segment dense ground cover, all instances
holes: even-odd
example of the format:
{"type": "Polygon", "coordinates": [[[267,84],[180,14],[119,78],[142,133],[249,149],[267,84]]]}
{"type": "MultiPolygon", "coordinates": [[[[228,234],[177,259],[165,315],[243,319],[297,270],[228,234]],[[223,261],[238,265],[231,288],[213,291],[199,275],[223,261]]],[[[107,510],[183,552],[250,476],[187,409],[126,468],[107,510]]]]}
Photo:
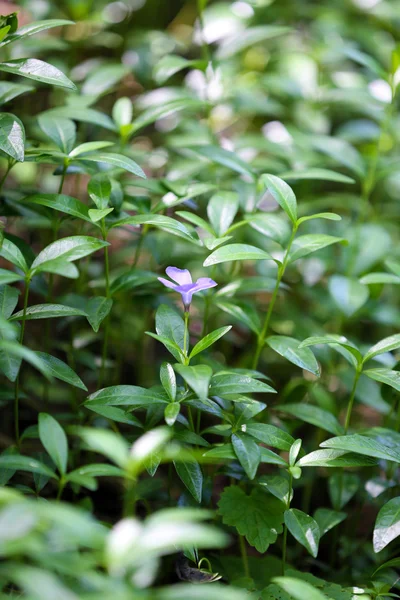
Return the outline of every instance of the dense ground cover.
{"type": "Polygon", "coordinates": [[[113,2],[74,0],[42,2],[0,3],[0,153],[1,180],[0,351],[1,452],[0,457],[0,598],[18,597],[42,600],[156,599],[161,600],[309,600],[397,597],[400,523],[399,468],[400,459],[399,290],[400,277],[399,224],[400,208],[398,86],[400,79],[399,2],[382,0],[305,1],[241,0],[234,2],[130,0],[113,2]]]}

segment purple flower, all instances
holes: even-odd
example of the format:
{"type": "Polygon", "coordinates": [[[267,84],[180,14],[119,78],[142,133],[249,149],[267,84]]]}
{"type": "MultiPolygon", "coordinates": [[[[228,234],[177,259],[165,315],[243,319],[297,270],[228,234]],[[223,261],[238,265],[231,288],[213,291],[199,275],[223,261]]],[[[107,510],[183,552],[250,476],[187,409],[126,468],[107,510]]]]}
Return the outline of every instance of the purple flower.
{"type": "Polygon", "coordinates": [[[185,310],[186,312],[188,310],[194,293],[216,286],[216,282],[210,278],[203,277],[198,279],[194,284],[190,273],[187,269],[181,269],[169,266],[166,270],[167,275],[175,281],[173,282],[161,277],[158,278],[160,282],[164,284],[167,287],[173,289],[181,294],[185,310]]]}

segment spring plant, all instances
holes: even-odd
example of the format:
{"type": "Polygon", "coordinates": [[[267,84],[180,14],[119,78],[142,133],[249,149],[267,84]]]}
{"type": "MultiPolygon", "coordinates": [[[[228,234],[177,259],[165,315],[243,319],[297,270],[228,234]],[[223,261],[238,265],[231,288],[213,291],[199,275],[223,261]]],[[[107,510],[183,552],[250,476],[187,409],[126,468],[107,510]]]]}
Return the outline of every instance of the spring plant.
{"type": "Polygon", "coordinates": [[[400,279],[400,170],[398,92],[400,57],[397,1],[373,0],[279,2],[275,0],[208,0],[45,1],[1,4],[0,31],[0,257],[0,555],[0,599],[59,600],[328,600],[371,600],[400,597],[400,314],[398,298],[400,279]]]}

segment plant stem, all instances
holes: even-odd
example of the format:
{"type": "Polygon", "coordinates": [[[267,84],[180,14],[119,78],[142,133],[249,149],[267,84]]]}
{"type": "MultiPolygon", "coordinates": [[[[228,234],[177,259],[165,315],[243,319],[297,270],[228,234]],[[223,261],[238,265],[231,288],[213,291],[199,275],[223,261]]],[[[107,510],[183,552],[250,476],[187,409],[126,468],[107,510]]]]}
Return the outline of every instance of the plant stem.
{"type": "Polygon", "coordinates": [[[62,194],[63,187],[65,179],[68,163],[66,162],[64,162],[63,166],[63,170],[62,172],[58,190],[58,194],[62,194]]]}
{"type": "MultiPolygon", "coordinates": [[[[15,437],[18,448],[20,447],[19,424],[19,371],[17,377],[15,381],[14,394],[14,411],[15,433],[15,437]]],[[[25,283],[23,311],[19,342],[21,345],[23,344],[25,329],[26,312],[28,304],[29,292],[30,278],[26,276],[25,283]]]]}
{"type": "Polygon", "coordinates": [[[357,385],[359,378],[361,374],[361,369],[357,368],[355,376],[351,393],[349,398],[347,410],[344,427],[344,433],[346,436],[350,424],[352,411],[354,402],[357,385]]]}
{"type": "Polygon", "coordinates": [[[132,516],[135,514],[136,496],[136,479],[137,478],[133,477],[126,480],[126,491],[124,499],[123,516],[126,517],[132,516]]]}
{"type": "MultiPolygon", "coordinates": [[[[98,386],[99,388],[103,385],[107,357],[110,323],[109,315],[107,315],[104,326],[104,332],[102,352],[100,373],[99,375],[98,386]]],[[[110,299],[110,289],[109,266],[109,259],[108,246],[105,246],[104,251],[105,280],[105,289],[106,297],[110,299]]],[[[105,226],[104,219],[102,221],[102,229],[103,237],[104,241],[107,241],[107,234],[105,226]]]]}
{"type": "Polygon", "coordinates": [[[62,477],[59,481],[58,491],[56,499],[57,502],[61,500],[61,497],[66,483],[64,479],[62,477]]]}
{"type": "Polygon", "coordinates": [[[188,329],[189,319],[189,311],[185,309],[184,316],[184,333],[183,348],[183,352],[185,359],[185,364],[187,365],[189,364],[188,353],[188,341],[189,333],[188,329]]]}
{"type": "Polygon", "coordinates": [[[279,287],[287,266],[289,258],[289,253],[297,231],[298,226],[297,223],[293,225],[292,233],[288,243],[283,261],[278,268],[277,280],[264,322],[262,329],[258,337],[257,346],[252,365],[252,369],[257,369],[258,364],[262,350],[264,346],[269,326],[270,321],[279,291],[279,287]]]}
{"type": "MultiPolygon", "coordinates": [[[[282,555],[282,575],[285,575],[286,566],[287,546],[287,527],[285,523],[284,528],[283,536],[282,555]]],[[[293,477],[291,473],[289,473],[289,487],[287,503],[286,510],[290,509],[292,493],[293,489],[293,477]]]]}
{"type": "Polygon", "coordinates": [[[3,186],[10,171],[13,165],[12,161],[9,161],[5,172],[3,177],[1,178],[0,183],[0,193],[2,190],[3,186]]]}
{"type": "Polygon", "coordinates": [[[239,536],[239,542],[241,554],[244,573],[246,578],[250,578],[251,577],[250,572],[248,559],[246,545],[244,536],[240,535],[239,536]]]}

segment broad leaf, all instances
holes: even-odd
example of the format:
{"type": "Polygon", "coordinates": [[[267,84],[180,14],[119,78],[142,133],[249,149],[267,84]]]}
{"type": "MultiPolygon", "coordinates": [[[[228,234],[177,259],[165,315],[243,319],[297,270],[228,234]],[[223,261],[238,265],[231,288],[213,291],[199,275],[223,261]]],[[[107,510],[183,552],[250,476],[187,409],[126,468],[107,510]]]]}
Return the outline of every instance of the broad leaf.
{"type": "Polygon", "coordinates": [[[99,152],[94,154],[85,155],[81,158],[84,160],[107,164],[117,168],[122,169],[135,175],[142,178],[146,178],[145,174],[141,168],[136,162],[129,158],[123,155],[114,153],[101,153],[99,152]]]}
{"type": "Polygon", "coordinates": [[[64,430],[52,416],[46,413],[39,413],[39,437],[44,447],[52,459],[62,475],[65,475],[67,469],[68,453],[68,442],[64,430]]]}
{"type": "Polygon", "coordinates": [[[74,83],[67,78],[59,69],[47,63],[35,58],[22,58],[0,63],[0,71],[4,71],[10,73],[31,79],[41,83],[44,83],[76,91],[76,87],[74,83]]]}
{"type": "Polygon", "coordinates": [[[390,542],[400,536],[400,497],[397,497],[390,500],[380,509],[375,524],[373,536],[373,545],[375,553],[377,553],[384,549],[390,542]]]}
{"type": "Polygon", "coordinates": [[[192,389],[200,400],[205,400],[208,396],[210,380],[212,375],[212,368],[206,365],[188,366],[177,364],[173,367],[192,389]]]}
{"type": "Polygon", "coordinates": [[[30,472],[40,474],[56,479],[58,478],[56,474],[47,466],[43,463],[33,458],[16,454],[2,454],[0,457],[0,468],[12,469],[30,472]]]}
{"type": "Polygon", "coordinates": [[[47,207],[86,221],[89,222],[93,222],[89,215],[88,209],[86,205],[78,199],[62,194],[36,194],[22,199],[22,202],[28,204],[35,204],[47,207]]]}
{"type": "Polygon", "coordinates": [[[383,368],[378,368],[376,369],[368,369],[363,371],[363,374],[374,380],[386,384],[400,392],[400,372],[389,369],[383,368]]]}
{"type": "Polygon", "coordinates": [[[31,272],[32,274],[47,270],[50,265],[55,261],[71,262],[84,257],[110,244],[102,240],[87,236],[80,236],[78,235],[60,239],[54,242],[41,251],[31,265],[31,272]]]}
{"type": "Polygon", "coordinates": [[[266,339],[267,346],[269,346],[279,354],[294,364],[305,370],[310,372],[318,377],[320,374],[319,366],[311,350],[310,351],[307,347],[299,348],[300,341],[294,338],[285,336],[271,336],[266,339]]]}
{"type": "Polygon", "coordinates": [[[297,541],[306,548],[309,553],[315,558],[317,557],[320,537],[320,530],[316,521],[311,517],[305,513],[297,509],[290,509],[285,511],[284,520],[287,527],[290,532],[297,541]]]}
{"type": "MultiPolygon", "coordinates": [[[[38,304],[27,308],[25,315],[25,320],[32,320],[73,316],[87,316],[86,312],[82,311],[82,310],[67,306],[58,304],[38,304]]],[[[19,320],[24,318],[24,311],[20,309],[17,313],[13,314],[10,320],[19,320]]]]}
{"type": "Polygon", "coordinates": [[[175,469],[179,477],[197,502],[200,503],[202,498],[203,477],[200,465],[195,460],[191,461],[186,460],[183,462],[174,462],[175,469]]]}
{"type": "Polygon", "coordinates": [[[86,404],[121,406],[146,406],[154,404],[163,404],[168,403],[168,397],[163,393],[156,389],[148,389],[137,386],[125,385],[118,385],[101,389],[95,392],[88,397],[86,404]]]}
{"type": "Polygon", "coordinates": [[[25,273],[28,271],[28,266],[25,258],[19,247],[15,243],[5,237],[3,241],[0,248],[0,256],[6,260],[10,262],[19,268],[25,273]]]}
{"type": "Polygon", "coordinates": [[[40,32],[53,28],[58,27],[62,27],[66,25],[73,25],[75,22],[63,19],[49,19],[47,20],[39,21],[35,21],[19,28],[13,33],[11,33],[4,39],[0,45],[2,47],[10,43],[21,40],[25,38],[40,32]]]}
{"type": "Polygon", "coordinates": [[[87,388],[83,382],[77,374],[65,363],[59,359],[46,353],[42,352],[35,352],[38,357],[45,363],[51,376],[66,382],[73,386],[83,390],[87,392],[87,388]]]}
{"type": "Polygon", "coordinates": [[[214,331],[208,334],[198,342],[195,345],[190,353],[189,357],[190,359],[202,352],[217,341],[219,339],[224,336],[227,332],[231,330],[232,326],[225,326],[214,331]]]}
{"type": "Polygon", "coordinates": [[[400,348],[400,334],[396,334],[385,338],[370,348],[364,356],[363,363],[364,363],[381,354],[400,348]]]}
{"type": "Polygon", "coordinates": [[[87,319],[94,331],[97,333],[102,322],[108,315],[112,307],[113,301],[111,298],[107,298],[102,296],[98,296],[90,299],[86,306],[87,319]]]}
{"type": "Polygon", "coordinates": [[[278,177],[272,175],[266,174],[261,176],[260,181],[261,185],[265,186],[272,195],[276,201],[291,219],[292,223],[296,223],[297,219],[297,204],[296,197],[291,187],[278,177]]]}
{"type": "Polygon", "coordinates": [[[329,439],[324,442],[322,442],[321,447],[357,453],[371,457],[400,463],[400,450],[388,447],[371,438],[357,434],[353,434],[354,435],[341,436],[329,439]]]}
{"type": "Polygon", "coordinates": [[[231,192],[218,192],[212,196],[207,205],[207,214],[210,222],[216,232],[217,236],[222,237],[227,232],[235,217],[239,207],[239,198],[237,193],[231,192]]]}
{"type": "Polygon", "coordinates": [[[241,426],[241,430],[264,444],[277,448],[281,450],[288,451],[295,440],[286,432],[272,425],[261,423],[246,423],[241,426]]]}
{"type": "Polygon", "coordinates": [[[237,433],[232,435],[232,444],[235,454],[250,480],[254,479],[261,459],[261,454],[259,445],[254,440],[252,437],[242,433],[237,433]]]}
{"type": "Polygon", "coordinates": [[[303,600],[307,597],[307,600],[326,600],[326,595],[309,583],[298,578],[285,576],[283,577],[275,577],[272,581],[280,586],[288,594],[290,598],[297,600],[303,600]]]}
{"type": "Polygon", "coordinates": [[[76,125],[72,120],[60,117],[55,117],[48,114],[43,114],[38,117],[38,122],[41,129],[56,145],[64,154],[68,154],[74,146],[76,137],[76,125]]]}
{"type": "Polygon", "coordinates": [[[255,547],[258,552],[263,553],[268,549],[269,545],[275,543],[279,534],[283,531],[283,524],[285,505],[280,500],[270,497],[259,489],[254,488],[249,497],[239,486],[231,486],[225,488],[221,495],[218,503],[219,509],[219,513],[222,517],[223,523],[236,528],[240,535],[244,535],[251,546],[255,547]]]}
{"type": "Polygon", "coordinates": [[[13,159],[20,162],[24,161],[25,130],[23,125],[19,118],[10,113],[0,113],[0,150],[5,153],[13,159]]]}
{"type": "Polygon", "coordinates": [[[297,466],[301,467],[355,467],[366,466],[370,467],[376,465],[376,460],[372,457],[366,455],[362,456],[353,452],[342,450],[324,449],[314,451],[304,456],[298,461],[297,466]]]}
{"type": "Polygon", "coordinates": [[[302,236],[297,237],[293,243],[289,258],[290,262],[293,262],[310,254],[336,243],[346,243],[346,239],[323,234],[307,234],[302,236]]]}
{"type": "Polygon", "coordinates": [[[276,393],[274,389],[265,383],[248,376],[239,374],[231,374],[222,372],[214,375],[211,380],[211,386],[209,392],[209,396],[220,396],[225,397],[234,394],[267,393],[276,393]]]}
{"type": "Polygon", "coordinates": [[[347,517],[346,513],[333,510],[325,508],[318,508],[314,514],[314,519],[317,523],[319,527],[321,537],[326,533],[339,524],[347,517]]]}
{"type": "Polygon", "coordinates": [[[277,407],[279,411],[316,426],[335,435],[342,435],[344,432],[343,428],[333,414],[317,406],[304,403],[293,403],[288,404],[282,404],[277,407]]]}
{"type": "Polygon", "coordinates": [[[254,246],[246,244],[231,244],[221,247],[216,250],[204,261],[203,266],[206,267],[225,262],[229,262],[239,260],[274,260],[268,253],[254,246]]]}

